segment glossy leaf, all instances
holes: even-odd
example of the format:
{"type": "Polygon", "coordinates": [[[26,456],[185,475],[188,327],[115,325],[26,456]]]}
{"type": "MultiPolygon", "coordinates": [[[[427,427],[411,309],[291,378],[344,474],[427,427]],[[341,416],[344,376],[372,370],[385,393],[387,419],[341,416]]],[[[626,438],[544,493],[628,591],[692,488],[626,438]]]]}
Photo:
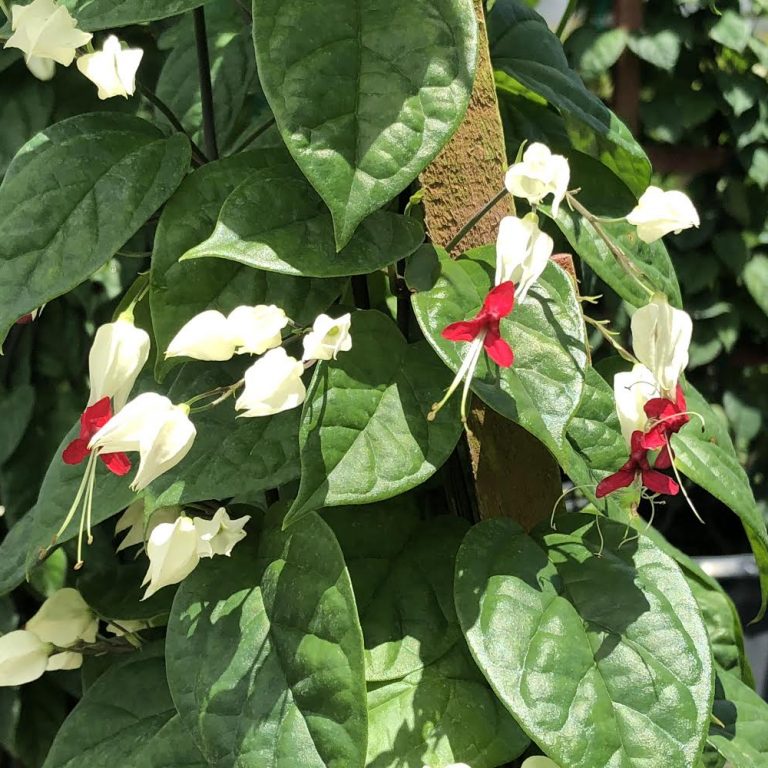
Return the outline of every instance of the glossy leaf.
{"type": "Polygon", "coordinates": [[[22,439],[32,415],[35,399],[35,392],[33,387],[29,385],[22,385],[0,395],[0,422],[3,426],[0,435],[0,466],[4,463],[13,453],[22,439]]]}
{"type": "Polygon", "coordinates": [[[559,764],[575,768],[593,768],[598,765],[647,766],[663,755],[668,768],[690,768],[700,755],[708,726],[712,693],[712,657],[699,609],[675,563],[645,538],[625,541],[627,526],[609,520],[574,514],[561,518],[555,531],[547,524],[529,536],[512,520],[488,520],[470,529],[458,554],[455,589],[457,613],[475,660],[501,700],[531,737],[559,764]]]}
{"type": "Polygon", "coordinates": [[[261,81],[286,145],[333,215],[335,235],[339,249],[348,243],[360,222],[406,188],[447,142],[464,116],[471,91],[477,52],[476,18],[471,0],[393,0],[384,7],[370,0],[332,0],[320,4],[312,0],[253,0],[254,42],[261,81]],[[309,34],[295,35],[295,29],[312,30],[309,34]]]}
{"type": "Polygon", "coordinates": [[[351,331],[353,346],[351,351],[340,353],[337,360],[319,364],[305,400],[300,433],[301,482],[297,496],[286,518],[286,525],[294,523],[312,509],[333,506],[370,503],[393,497],[419,485],[432,475],[449,456],[458,440],[461,428],[455,402],[443,410],[441,419],[430,422],[427,417],[433,403],[438,401],[450,382],[449,374],[424,343],[408,344],[390,319],[375,311],[354,312],[351,331]]]}
{"type": "MultiPolygon", "coordinates": [[[[566,426],[576,409],[582,394],[586,361],[585,333],[573,284],[570,279],[559,267],[550,263],[522,304],[518,303],[510,315],[501,321],[501,332],[516,354],[511,368],[501,369],[482,355],[471,388],[485,402],[501,414],[524,427],[552,450],[563,441],[566,426]]],[[[440,249],[441,274],[432,287],[411,295],[416,317],[427,339],[444,362],[454,371],[458,370],[466,352],[466,345],[442,339],[441,332],[448,324],[474,317],[493,284],[495,247],[490,246],[466,252],[459,260],[452,260],[440,249]]],[[[448,417],[441,411],[434,422],[439,423],[448,417]]]]}
{"type": "Polygon", "coordinates": [[[331,217],[323,202],[295,164],[283,164],[255,172],[229,196],[221,209],[216,227],[209,238],[183,255],[184,260],[205,257],[223,258],[261,269],[292,275],[331,277],[372,272],[411,254],[423,242],[423,229],[417,221],[391,212],[379,211],[367,218],[345,247],[336,253],[331,217]]]}
{"type": "Polygon", "coordinates": [[[90,31],[95,31],[166,18],[180,14],[202,5],[209,0],[62,0],[62,4],[70,10],[77,20],[79,28],[90,31]]]}
{"type": "Polygon", "coordinates": [[[178,715],[174,715],[139,751],[137,755],[131,760],[131,768],[208,768],[209,764],[197,748],[178,715]]]}
{"type": "Polygon", "coordinates": [[[54,108],[54,93],[51,86],[31,79],[16,79],[6,75],[0,85],[0,124],[3,128],[0,138],[0,177],[4,174],[14,156],[24,143],[49,124],[54,108]]]}
{"type": "Polygon", "coordinates": [[[363,768],[367,728],[362,637],[349,578],[339,546],[327,525],[315,515],[285,532],[281,531],[282,511],[272,508],[260,533],[249,526],[249,538],[239,544],[230,558],[219,557],[203,562],[182,584],[175,599],[167,636],[168,680],[181,718],[211,765],[268,766],[272,768],[324,768],[335,765],[363,768]]]}
{"type": "Polygon", "coordinates": [[[16,155],[0,188],[0,268],[4,277],[0,289],[0,340],[17,318],[77,286],[113,256],[171,194],[188,168],[190,152],[186,138],[178,133],[168,138],[146,121],[127,115],[105,113],[79,116],[60,122],[33,137],[16,155]]]}

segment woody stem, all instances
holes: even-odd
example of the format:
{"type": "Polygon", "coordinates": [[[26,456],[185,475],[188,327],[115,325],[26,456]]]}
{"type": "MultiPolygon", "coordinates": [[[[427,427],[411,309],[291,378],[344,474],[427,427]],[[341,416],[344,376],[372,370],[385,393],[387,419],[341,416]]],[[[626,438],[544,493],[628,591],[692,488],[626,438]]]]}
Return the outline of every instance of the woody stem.
{"type": "Polygon", "coordinates": [[[479,221],[486,215],[508,194],[506,188],[501,191],[473,215],[460,229],[454,237],[450,240],[446,246],[446,250],[450,253],[464,238],[479,221]]]}

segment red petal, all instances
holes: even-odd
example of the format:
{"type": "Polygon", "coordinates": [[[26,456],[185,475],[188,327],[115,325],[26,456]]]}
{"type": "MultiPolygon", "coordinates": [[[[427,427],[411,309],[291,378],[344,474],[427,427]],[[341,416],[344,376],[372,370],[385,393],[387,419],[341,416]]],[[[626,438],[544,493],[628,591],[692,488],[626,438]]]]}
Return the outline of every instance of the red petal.
{"type": "Polygon", "coordinates": [[[678,412],[675,404],[665,398],[654,398],[645,403],[644,410],[648,417],[657,420],[667,418],[674,415],[678,412]]]}
{"type": "Polygon", "coordinates": [[[131,464],[130,460],[126,454],[121,452],[115,452],[117,453],[100,454],[99,457],[102,461],[112,473],[118,476],[124,476],[131,470],[131,464]]]}
{"type": "Polygon", "coordinates": [[[514,352],[506,341],[499,336],[498,328],[490,328],[485,337],[483,344],[486,351],[493,361],[502,367],[506,368],[512,366],[514,359],[514,352]]]}
{"type": "Polygon", "coordinates": [[[679,491],[679,485],[670,477],[654,470],[647,470],[642,473],[642,481],[644,486],[655,493],[667,495],[676,495],[679,491]]]}
{"type": "Polygon", "coordinates": [[[672,462],[670,450],[668,444],[666,442],[655,460],[654,467],[656,469],[668,469],[672,466],[672,462]]]}
{"type": "Polygon", "coordinates": [[[630,486],[634,482],[635,476],[635,471],[622,468],[618,471],[602,480],[598,485],[596,491],[596,497],[601,498],[619,489],[630,486]]]}
{"type": "Polygon", "coordinates": [[[667,444],[667,434],[669,430],[669,426],[667,422],[663,422],[653,426],[643,436],[642,447],[649,450],[655,450],[667,444]]]}
{"type": "Polygon", "coordinates": [[[687,405],[685,397],[682,389],[680,385],[678,384],[676,392],[676,404],[677,410],[681,413],[687,411],[687,405]]]}
{"type": "Polygon", "coordinates": [[[81,417],[81,429],[80,434],[81,438],[89,440],[105,424],[109,421],[112,416],[112,411],[111,402],[109,397],[105,397],[85,409],[81,417]]]}
{"type": "Polygon", "coordinates": [[[76,438],[67,445],[62,453],[62,458],[65,463],[71,465],[79,464],[87,457],[90,452],[87,447],[88,443],[88,439],[76,438]]]}
{"type": "Polygon", "coordinates": [[[645,446],[643,444],[645,436],[643,432],[639,430],[635,430],[631,436],[631,454],[641,453],[645,450],[645,446]]]}
{"type": "Polygon", "coordinates": [[[512,310],[514,306],[515,286],[512,281],[506,281],[493,288],[485,298],[481,311],[478,316],[483,315],[489,316],[497,320],[508,315],[512,310]]]}
{"type": "Polygon", "coordinates": [[[452,341],[471,341],[484,329],[484,323],[476,319],[468,321],[462,321],[450,324],[443,330],[441,335],[445,338],[452,341]]]}

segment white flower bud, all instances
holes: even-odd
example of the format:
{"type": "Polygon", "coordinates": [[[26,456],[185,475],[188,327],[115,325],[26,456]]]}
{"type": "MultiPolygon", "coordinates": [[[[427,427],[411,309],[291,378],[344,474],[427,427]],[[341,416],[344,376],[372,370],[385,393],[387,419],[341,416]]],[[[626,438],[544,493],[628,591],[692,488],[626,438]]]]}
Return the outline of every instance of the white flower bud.
{"type": "Polygon", "coordinates": [[[166,358],[183,356],[206,361],[223,361],[231,359],[238,344],[238,339],[233,332],[228,320],[221,312],[214,310],[207,310],[195,316],[184,325],[175,336],[170,343],[165,354],[166,358]]]}
{"type": "Polygon", "coordinates": [[[77,66],[80,72],[98,86],[98,98],[103,100],[117,96],[127,97],[135,92],[135,78],[143,53],[142,49],[123,48],[117,36],[111,35],[104,41],[101,51],[80,56],[77,60],[77,66]]]}
{"type": "Polygon", "coordinates": [[[626,220],[637,228],[638,237],[645,243],[652,243],[671,232],[678,233],[685,229],[699,226],[700,222],[699,215],[690,199],[684,193],[677,191],[666,191],[654,186],[650,186],[641,197],[636,207],[626,216],[626,220]]]}
{"type": "Polygon", "coordinates": [[[117,522],[115,529],[116,535],[125,530],[129,531],[115,551],[119,552],[132,546],[143,545],[156,525],[175,521],[182,512],[182,508],[178,506],[162,507],[151,513],[148,520],[145,520],[145,499],[140,499],[129,506],[117,522]]]}
{"type": "Polygon", "coordinates": [[[227,318],[231,332],[237,340],[237,354],[261,354],[268,350],[279,346],[282,342],[281,331],[287,325],[288,321],[284,311],[275,305],[259,305],[255,306],[240,306],[231,311],[227,318]]]}
{"type": "Polygon", "coordinates": [[[245,373],[245,387],[235,406],[236,409],[246,411],[240,416],[253,417],[272,415],[301,405],[306,397],[306,390],[301,378],[304,368],[301,362],[290,356],[281,347],[269,351],[252,365],[245,373]]]}
{"type": "Polygon", "coordinates": [[[229,516],[225,508],[221,506],[210,521],[196,516],[193,521],[198,534],[198,556],[208,558],[218,555],[230,556],[234,546],[246,536],[244,528],[251,516],[246,516],[233,520],[229,516]]]}
{"type": "Polygon", "coordinates": [[[96,332],[89,356],[90,395],[88,405],[92,405],[105,397],[112,398],[116,413],[124,406],[139,374],[148,358],[150,347],[150,339],[146,331],[136,327],[129,318],[122,316],[114,322],[101,325],[96,332]]]}
{"type": "Polygon", "coordinates": [[[189,451],[194,441],[196,430],[188,415],[190,409],[183,405],[175,405],[167,398],[156,393],[144,393],[135,398],[113,417],[93,436],[88,444],[88,450],[97,449],[99,453],[110,453],[126,451],[138,451],[140,455],[138,471],[130,487],[135,491],[140,491],[161,475],[179,463],[189,451]]]}
{"type": "Polygon", "coordinates": [[[537,216],[531,212],[521,219],[511,216],[504,217],[500,223],[496,246],[497,269],[495,281],[496,285],[510,280],[516,284],[515,299],[518,304],[524,300],[530,288],[540,276],[547,264],[553,250],[553,239],[539,229],[537,216]]]}
{"type": "Polygon", "coordinates": [[[637,359],[651,371],[665,396],[674,396],[679,378],[688,363],[688,352],[692,334],[692,320],[686,312],[670,306],[665,296],[657,294],[649,304],[636,310],[631,320],[631,326],[634,352],[637,359]]]}
{"type": "Polygon", "coordinates": [[[653,374],[646,366],[637,363],[631,371],[618,373],[614,377],[614,396],[622,434],[627,445],[631,447],[631,434],[636,431],[644,431],[648,418],[644,410],[644,406],[649,400],[660,396],[660,391],[653,374]]]}
{"type": "Polygon", "coordinates": [[[54,654],[48,659],[48,663],[46,669],[48,672],[53,671],[72,670],[79,669],[82,665],[83,661],[83,657],[81,653],[71,651],[67,651],[54,654]]]}
{"type": "Polygon", "coordinates": [[[39,678],[46,670],[51,649],[51,645],[43,641],[31,632],[23,630],[16,630],[4,635],[0,636],[0,686],[13,686],[25,684],[39,678]]]}
{"type": "Polygon", "coordinates": [[[13,33],[5,44],[5,48],[16,48],[23,51],[28,62],[33,57],[50,59],[64,66],[70,65],[75,56],[76,49],[87,44],[92,38],[91,34],[78,30],[76,21],[65,7],[51,0],[34,0],[29,5],[11,5],[11,24],[13,33]]]}
{"type": "Polygon", "coordinates": [[[198,536],[194,523],[190,518],[181,516],[173,523],[162,523],[154,528],[147,542],[146,550],[149,561],[148,571],[142,583],[148,587],[142,599],[146,599],[163,587],[181,582],[188,575],[192,572],[199,562],[198,547],[198,536]]]}
{"type": "Polygon", "coordinates": [[[72,588],[63,588],[56,592],[44,602],[36,614],[27,622],[25,629],[34,634],[43,641],[64,649],[81,641],[91,643],[95,641],[98,627],[98,619],[77,590],[72,588]]]}
{"type": "Polygon", "coordinates": [[[552,194],[552,215],[557,216],[559,206],[566,194],[570,178],[570,170],[568,162],[564,156],[552,154],[548,147],[540,143],[532,143],[526,148],[521,161],[512,165],[505,176],[505,186],[512,195],[525,199],[532,205],[540,203],[547,195],[552,194]]]}
{"type": "Polygon", "coordinates": [[[303,338],[303,360],[325,360],[336,359],[339,352],[349,351],[352,347],[352,340],[350,332],[351,322],[351,315],[348,313],[335,319],[325,314],[319,315],[314,322],[312,330],[303,338]]]}
{"type": "Polygon", "coordinates": [[[51,59],[34,56],[28,56],[25,63],[30,73],[39,80],[46,82],[51,80],[55,74],[56,63],[51,59]]]}

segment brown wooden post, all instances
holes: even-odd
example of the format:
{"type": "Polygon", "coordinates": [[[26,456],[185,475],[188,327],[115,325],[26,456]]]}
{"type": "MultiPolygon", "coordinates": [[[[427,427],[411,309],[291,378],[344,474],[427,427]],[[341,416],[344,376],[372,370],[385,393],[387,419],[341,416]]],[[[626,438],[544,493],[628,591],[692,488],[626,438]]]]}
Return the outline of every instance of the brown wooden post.
{"type": "MultiPolygon", "coordinates": [[[[640,123],[639,110],[641,81],[640,70],[640,61],[628,48],[620,57],[615,67],[613,107],[616,113],[627,125],[635,136],[638,132],[640,123]]],[[[643,0],[615,0],[614,7],[614,24],[617,28],[621,27],[631,32],[640,29],[643,23],[643,0]]]]}
{"type": "MultiPolygon", "coordinates": [[[[476,79],[466,118],[450,142],[421,176],[427,230],[432,241],[444,247],[464,224],[502,189],[507,163],[503,132],[490,57],[482,0],[475,0],[479,32],[479,49],[476,79]]],[[[480,517],[511,516],[528,529],[550,515],[561,488],[559,467],[545,447],[526,431],[475,400],[472,409],[469,441],[480,517]]],[[[506,197],[471,230],[461,244],[462,250],[495,242],[499,220],[511,212],[511,201],[506,197]]]]}

